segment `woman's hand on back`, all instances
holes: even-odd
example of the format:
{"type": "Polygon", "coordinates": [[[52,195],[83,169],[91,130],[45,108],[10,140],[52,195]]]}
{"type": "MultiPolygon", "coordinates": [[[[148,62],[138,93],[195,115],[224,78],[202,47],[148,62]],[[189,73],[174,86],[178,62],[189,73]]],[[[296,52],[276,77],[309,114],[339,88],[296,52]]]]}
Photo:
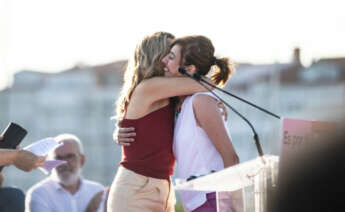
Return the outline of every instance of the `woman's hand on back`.
{"type": "Polygon", "coordinates": [[[135,128],[133,127],[125,128],[119,127],[121,126],[116,126],[116,127],[113,133],[113,139],[117,144],[125,146],[130,146],[132,142],[136,141],[134,139],[135,135],[136,137],[135,128]]]}

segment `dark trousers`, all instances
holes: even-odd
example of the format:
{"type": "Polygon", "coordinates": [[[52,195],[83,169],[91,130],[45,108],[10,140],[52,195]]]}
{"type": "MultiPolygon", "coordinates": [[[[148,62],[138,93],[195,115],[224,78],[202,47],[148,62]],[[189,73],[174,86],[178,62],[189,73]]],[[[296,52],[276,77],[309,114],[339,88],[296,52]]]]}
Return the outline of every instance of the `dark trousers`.
{"type": "Polygon", "coordinates": [[[3,187],[5,188],[0,188],[0,212],[24,212],[25,204],[25,196],[23,192],[20,189],[8,187],[3,187]]]}

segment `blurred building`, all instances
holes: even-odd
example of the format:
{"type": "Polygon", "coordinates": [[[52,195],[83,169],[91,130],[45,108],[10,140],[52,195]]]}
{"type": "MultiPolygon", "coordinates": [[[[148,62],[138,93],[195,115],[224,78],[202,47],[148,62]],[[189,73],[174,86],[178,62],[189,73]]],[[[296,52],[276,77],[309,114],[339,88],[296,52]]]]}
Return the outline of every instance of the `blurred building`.
{"type": "MultiPolygon", "coordinates": [[[[112,141],[112,132],[114,128],[115,121],[110,119],[114,114],[114,104],[121,86],[123,69],[126,67],[126,60],[113,63],[94,67],[81,66],[77,66],[69,70],[53,74],[30,71],[21,71],[14,76],[14,82],[12,87],[5,90],[0,91],[0,126],[3,130],[10,121],[15,122],[19,124],[28,130],[28,134],[22,142],[21,147],[25,147],[31,143],[46,137],[52,137],[62,133],[72,133],[76,135],[80,138],[84,145],[85,152],[87,156],[84,171],[85,177],[98,181],[106,185],[110,185],[121,156],[119,146],[112,141]]],[[[24,173],[12,167],[8,167],[4,169],[6,178],[4,184],[13,184],[26,190],[37,181],[45,177],[45,175],[39,171],[35,171],[29,174],[24,173]]]]}
{"type": "MultiPolygon", "coordinates": [[[[37,140],[66,132],[75,134],[84,142],[87,159],[83,174],[86,178],[98,181],[109,186],[116,171],[121,155],[121,149],[111,140],[115,122],[109,119],[114,115],[114,103],[122,85],[122,74],[127,61],[120,61],[114,63],[91,67],[87,66],[77,66],[69,70],[52,74],[42,73],[31,71],[21,71],[15,75],[13,87],[0,91],[0,128],[4,129],[10,121],[17,122],[29,131],[21,146],[23,147],[37,140]]],[[[302,67],[300,60],[300,49],[295,49],[291,62],[283,64],[279,63],[259,65],[253,64],[239,64],[235,73],[225,88],[230,92],[277,114],[284,117],[312,120],[325,120],[345,107],[345,58],[338,58],[320,59],[308,67],[302,67]]],[[[259,135],[265,154],[279,154],[281,121],[235,99],[222,95],[225,100],[251,121],[259,135]]],[[[237,115],[230,111],[230,115],[228,123],[236,149],[242,162],[256,157],[257,153],[250,128],[237,115]]],[[[17,185],[25,190],[46,176],[39,171],[35,171],[31,174],[25,174],[14,168],[9,167],[4,170],[6,175],[5,184],[17,185]]]]}
{"type": "MultiPolygon", "coordinates": [[[[294,50],[291,62],[287,63],[261,64],[262,65],[248,64],[239,64],[237,70],[225,88],[228,91],[270,111],[282,117],[310,120],[332,120],[338,117],[336,116],[345,110],[345,58],[336,58],[322,59],[315,61],[308,67],[303,67],[300,61],[300,51],[298,48],[294,50]]],[[[263,147],[264,153],[278,155],[280,152],[280,134],[281,120],[277,119],[233,98],[226,97],[229,103],[251,121],[259,136],[263,147]]],[[[230,111],[231,119],[229,123],[235,145],[239,151],[240,158],[244,160],[252,159],[258,155],[255,147],[250,128],[235,114],[230,111]]]]}

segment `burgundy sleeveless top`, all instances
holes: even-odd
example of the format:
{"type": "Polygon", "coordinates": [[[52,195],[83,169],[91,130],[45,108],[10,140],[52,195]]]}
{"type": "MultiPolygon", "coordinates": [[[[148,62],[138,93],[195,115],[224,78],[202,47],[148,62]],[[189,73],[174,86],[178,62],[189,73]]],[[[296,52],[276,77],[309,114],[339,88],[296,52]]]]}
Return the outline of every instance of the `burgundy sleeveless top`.
{"type": "Polygon", "coordinates": [[[122,160],[120,165],[139,174],[154,178],[167,179],[173,174],[173,171],[175,160],[172,149],[173,141],[174,119],[174,111],[173,104],[169,104],[138,119],[124,119],[118,124],[122,127],[135,127],[136,136],[135,137],[135,141],[129,146],[122,146],[122,160]]]}

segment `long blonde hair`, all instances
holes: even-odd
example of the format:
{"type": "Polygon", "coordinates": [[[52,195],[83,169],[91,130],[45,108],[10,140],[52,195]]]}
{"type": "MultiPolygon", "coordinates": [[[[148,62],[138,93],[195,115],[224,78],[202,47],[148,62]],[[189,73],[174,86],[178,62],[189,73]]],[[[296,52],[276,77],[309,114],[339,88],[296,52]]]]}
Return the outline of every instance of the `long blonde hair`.
{"type": "Polygon", "coordinates": [[[116,102],[116,119],[121,119],[130,100],[132,94],[137,85],[143,80],[157,76],[164,76],[163,67],[161,63],[162,58],[168,53],[169,49],[169,39],[173,39],[175,38],[172,34],[165,32],[157,32],[153,34],[145,37],[142,41],[138,43],[135,49],[134,53],[132,57],[129,61],[126,69],[124,75],[124,83],[121,91],[120,96],[116,102]]]}

